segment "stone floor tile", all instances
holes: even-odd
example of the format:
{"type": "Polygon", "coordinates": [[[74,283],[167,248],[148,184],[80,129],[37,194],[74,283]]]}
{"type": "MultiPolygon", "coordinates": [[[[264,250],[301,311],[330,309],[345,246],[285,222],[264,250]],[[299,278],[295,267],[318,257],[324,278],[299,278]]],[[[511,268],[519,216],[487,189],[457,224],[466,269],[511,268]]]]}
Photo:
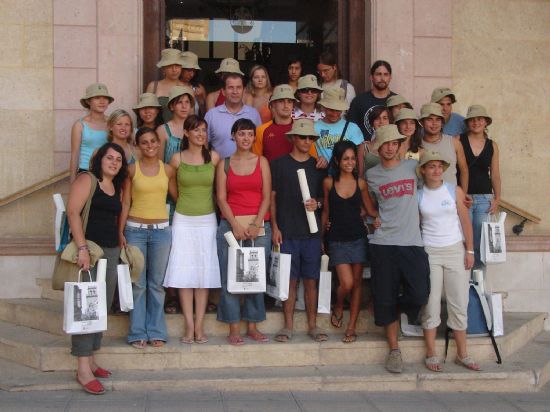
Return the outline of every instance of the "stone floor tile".
{"type": "Polygon", "coordinates": [[[354,412],[381,412],[376,407],[365,400],[359,401],[346,401],[336,402],[324,401],[302,400],[298,402],[303,412],[333,412],[337,411],[354,412]]]}
{"type": "Polygon", "coordinates": [[[68,411],[73,412],[104,412],[108,411],[125,412],[146,412],[146,406],[144,401],[135,402],[125,401],[116,401],[102,400],[96,399],[98,400],[75,400],[70,402],[68,411]]]}
{"type": "Polygon", "coordinates": [[[454,412],[454,409],[451,409],[446,406],[434,401],[412,401],[406,402],[402,401],[376,400],[372,402],[376,408],[375,410],[382,412],[398,412],[411,411],[434,412],[454,412]]]}
{"type": "Polygon", "coordinates": [[[512,403],[521,410],[525,412],[550,412],[550,401],[546,400],[534,400],[532,401],[519,401],[512,403]]]}
{"type": "Polygon", "coordinates": [[[73,391],[67,390],[65,391],[49,391],[19,392],[12,392],[0,391],[0,402],[7,402],[14,401],[23,400],[31,402],[59,402],[71,400],[75,392],[73,391]]]}
{"type": "Polygon", "coordinates": [[[294,398],[291,393],[287,391],[279,392],[275,391],[271,392],[253,392],[223,391],[221,394],[224,401],[248,401],[252,400],[253,401],[257,400],[262,401],[294,401],[294,398]]]}
{"type": "Polygon", "coordinates": [[[222,401],[222,396],[220,391],[210,390],[205,390],[185,391],[187,390],[177,391],[167,390],[165,391],[154,391],[148,392],[147,397],[150,404],[159,401],[175,401],[179,400],[188,401],[222,401]]]}
{"type": "Polygon", "coordinates": [[[147,411],[150,412],[224,412],[224,407],[221,400],[197,401],[186,401],[184,402],[180,400],[171,400],[167,401],[159,401],[149,404],[147,411]]]}
{"type": "Polygon", "coordinates": [[[365,400],[363,393],[359,392],[333,392],[310,391],[306,392],[293,392],[294,398],[300,401],[333,401],[338,402],[355,401],[359,402],[365,400]]]}
{"type": "Polygon", "coordinates": [[[60,411],[64,411],[67,402],[34,402],[36,401],[29,402],[13,401],[11,400],[6,402],[2,402],[0,406],[0,412],[20,412],[24,411],[27,412],[60,411]]]}
{"type": "Polygon", "coordinates": [[[444,403],[455,412],[469,412],[473,411],[494,412],[517,412],[519,410],[510,403],[503,401],[487,401],[483,402],[471,400],[469,399],[468,394],[462,394],[462,400],[453,404],[444,403]]]}
{"type": "Polygon", "coordinates": [[[146,399],[146,394],[145,389],[143,392],[137,391],[124,391],[110,390],[108,381],[103,381],[106,388],[106,393],[100,397],[93,395],[89,394],[83,390],[77,390],[73,391],[73,395],[71,399],[74,401],[78,401],[121,402],[144,403],[146,399]]]}
{"type": "Polygon", "coordinates": [[[367,399],[372,401],[376,400],[385,401],[406,401],[404,402],[413,401],[433,401],[435,394],[428,392],[419,392],[377,392],[363,393],[363,397],[367,399]]]}
{"type": "Polygon", "coordinates": [[[274,401],[256,400],[240,401],[234,400],[236,401],[224,401],[225,412],[299,412],[301,411],[295,401],[274,401]]]}

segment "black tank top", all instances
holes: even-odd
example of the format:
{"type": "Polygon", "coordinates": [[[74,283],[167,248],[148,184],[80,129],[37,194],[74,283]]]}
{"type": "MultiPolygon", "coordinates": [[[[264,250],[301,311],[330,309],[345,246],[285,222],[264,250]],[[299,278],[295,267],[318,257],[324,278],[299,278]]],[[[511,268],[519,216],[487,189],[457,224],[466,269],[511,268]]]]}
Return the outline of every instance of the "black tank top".
{"type": "Polygon", "coordinates": [[[490,169],[493,153],[493,147],[492,140],[488,138],[485,140],[485,144],[479,156],[475,156],[470,145],[468,137],[466,133],[460,135],[460,140],[464,149],[466,159],[469,170],[468,194],[492,194],[492,186],[490,178],[490,169]]]}
{"type": "Polygon", "coordinates": [[[120,192],[116,190],[114,195],[110,196],[101,190],[99,183],[98,183],[92,199],[85,236],[87,240],[90,240],[102,247],[114,247],[118,246],[118,233],[117,222],[121,210],[120,192]]]}
{"type": "Polygon", "coordinates": [[[329,193],[329,219],[331,223],[329,231],[327,233],[327,240],[332,241],[351,241],[366,237],[367,233],[362,219],[360,215],[362,202],[361,193],[358,183],[356,181],[356,190],[352,196],[346,199],[337,194],[334,183],[329,193]]]}

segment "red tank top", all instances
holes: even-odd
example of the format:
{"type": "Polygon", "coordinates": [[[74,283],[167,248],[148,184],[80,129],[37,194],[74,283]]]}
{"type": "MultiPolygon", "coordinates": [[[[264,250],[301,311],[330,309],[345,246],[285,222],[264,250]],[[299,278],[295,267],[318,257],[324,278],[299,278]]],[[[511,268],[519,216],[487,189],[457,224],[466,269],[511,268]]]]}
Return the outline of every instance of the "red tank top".
{"type": "MultiPolygon", "coordinates": [[[[252,215],[257,215],[262,199],[262,192],[263,186],[260,162],[259,157],[256,166],[252,174],[243,176],[235,174],[230,166],[229,168],[226,182],[227,194],[227,201],[232,211],[235,216],[252,215]]],[[[269,220],[269,211],[264,217],[265,222],[269,220]]]]}
{"type": "Polygon", "coordinates": [[[215,103],[215,107],[222,105],[225,103],[225,96],[220,89],[216,102],[215,103]]]}

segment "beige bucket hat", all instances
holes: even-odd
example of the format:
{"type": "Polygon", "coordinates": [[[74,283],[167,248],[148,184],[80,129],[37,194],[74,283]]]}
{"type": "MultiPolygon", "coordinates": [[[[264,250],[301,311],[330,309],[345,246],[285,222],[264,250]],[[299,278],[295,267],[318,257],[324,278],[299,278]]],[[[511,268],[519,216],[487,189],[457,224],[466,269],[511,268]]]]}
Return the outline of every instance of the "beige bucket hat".
{"type": "Polygon", "coordinates": [[[226,58],[221,61],[220,66],[215,72],[216,73],[233,73],[238,74],[244,77],[244,73],[240,70],[240,66],[238,61],[232,58],[226,58]]]}
{"type": "Polygon", "coordinates": [[[297,87],[297,91],[303,89],[315,89],[319,91],[319,92],[323,92],[323,89],[319,86],[318,81],[316,76],[311,74],[310,74],[303,76],[298,79],[297,87]]]}
{"type": "Polygon", "coordinates": [[[341,88],[329,88],[331,89],[324,90],[322,99],[319,102],[320,105],[326,108],[334,110],[345,111],[349,109],[349,105],[345,97],[345,90],[341,88]]]}
{"type": "Polygon", "coordinates": [[[185,94],[189,95],[190,98],[194,105],[194,94],[193,89],[187,86],[175,86],[170,89],[168,103],[168,106],[176,98],[185,94]]]}
{"type": "Polygon", "coordinates": [[[132,107],[137,116],[138,114],[139,109],[147,107],[156,107],[160,108],[161,104],[159,103],[158,98],[154,93],[144,93],[139,96],[138,104],[132,107]]]}
{"type": "Polygon", "coordinates": [[[386,125],[380,127],[376,130],[374,144],[374,150],[378,151],[379,148],[385,143],[392,141],[402,141],[406,140],[406,137],[400,134],[398,130],[396,125],[392,124],[386,125]]]}
{"type": "Polygon", "coordinates": [[[320,136],[315,129],[313,120],[309,119],[297,119],[293,122],[291,131],[285,133],[286,136],[289,137],[293,135],[308,136],[313,136],[317,138],[320,136]]]}
{"type": "Polygon", "coordinates": [[[441,161],[443,164],[443,171],[446,171],[450,165],[449,161],[440,154],[439,152],[430,150],[425,150],[420,157],[419,164],[416,169],[416,173],[418,177],[422,179],[423,177],[420,171],[422,166],[426,164],[431,161],[441,161]]]}
{"type": "Polygon", "coordinates": [[[451,102],[454,103],[456,102],[455,94],[454,93],[450,88],[444,87],[438,87],[433,90],[431,98],[431,102],[433,103],[437,103],[443,98],[447,96],[451,97],[451,102]]]}
{"type": "Polygon", "coordinates": [[[419,118],[420,120],[428,117],[431,115],[440,116],[443,120],[444,118],[441,107],[438,103],[430,103],[424,104],[421,108],[421,113],[419,118]]]}
{"type": "Polygon", "coordinates": [[[400,121],[408,119],[415,120],[417,124],[418,127],[421,127],[418,117],[414,111],[414,110],[407,108],[402,108],[399,112],[395,120],[395,124],[396,124],[400,121]]]}
{"type": "Polygon", "coordinates": [[[109,93],[106,85],[102,83],[95,83],[88,86],[86,90],[85,94],[80,100],[81,105],[87,109],[90,107],[87,100],[93,97],[101,96],[109,98],[109,104],[115,100],[109,93]]]}
{"type": "Polygon", "coordinates": [[[276,86],[273,90],[273,92],[269,100],[269,104],[270,103],[276,100],[285,99],[290,99],[294,101],[295,99],[293,90],[291,86],[287,84],[283,84],[276,86]]]}
{"type": "Polygon", "coordinates": [[[202,70],[198,64],[198,56],[194,53],[190,51],[186,51],[181,53],[182,63],[182,67],[188,69],[202,70]]]}
{"type": "Polygon", "coordinates": [[[409,108],[412,108],[412,104],[402,96],[397,94],[389,97],[386,102],[386,107],[390,108],[397,105],[404,104],[408,105],[409,108]]]}
{"type": "Polygon", "coordinates": [[[484,106],[480,105],[472,105],[467,109],[467,114],[465,118],[465,122],[469,119],[477,117],[483,117],[485,118],[487,122],[487,126],[491,124],[492,123],[492,119],[487,112],[484,106]]]}
{"type": "Polygon", "coordinates": [[[182,66],[182,52],[176,49],[172,49],[168,48],[161,51],[161,60],[155,65],[159,68],[169,66],[174,64],[182,66]]]}

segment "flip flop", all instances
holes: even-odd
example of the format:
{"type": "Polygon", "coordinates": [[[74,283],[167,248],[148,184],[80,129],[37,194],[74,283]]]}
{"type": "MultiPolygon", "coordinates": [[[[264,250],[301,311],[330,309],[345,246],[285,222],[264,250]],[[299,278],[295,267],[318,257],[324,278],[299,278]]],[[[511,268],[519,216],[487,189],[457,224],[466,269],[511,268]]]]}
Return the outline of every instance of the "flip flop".
{"type": "Polygon", "coordinates": [[[356,341],[357,339],[357,335],[353,329],[347,329],[344,336],[342,339],[342,342],[345,343],[352,343],[356,341]]]}
{"type": "Polygon", "coordinates": [[[326,332],[318,327],[308,330],[308,334],[314,341],[319,342],[323,342],[328,340],[328,336],[326,332]]]}
{"type": "Polygon", "coordinates": [[[208,338],[205,336],[201,336],[199,337],[195,337],[195,343],[200,344],[204,344],[208,342],[208,338]]]}
{"type": "Polygon", "coordinates": [[[195,342],[194,339],[195,338],[189,338],[184,336],[180,338],[180,342],[186,344],[193,344],[195,342]]]}
{"type": "Polygon", "coordinates": [[[143,340],[139,340],[131,342],[130,343],[131,346],[137,349],[145,349],[147,345],[147,341],[142,339],[143,340]]]}
{"type": "Polygon", "coordinates": [[[441,363],[438,357],[434,356],[430,357],[426,357],[424,361],[425,365],[427,369],[433,372],[442,372],[443,368],[441,363]]]}
{"type": "Polygon", "coordinates": [[[161,340],[151,340],[150,343],[152,347],[159,348],[164,346],[165,345],[165,341],[161,340]]]}
{"type": "Polygon", "coordinates": [[[340,328],[342,327],[343,311],[342,313],[339,317],[334,310],[330,312],[332,313],[331,314],[330,321],[333,327],[340,328]]]}
{"type": "Polygon", "coordinates": [[[228,335],[227,340],[230,345],[237,346],[241,346],[245,343],[242,337],[240,336],[229,336],[228,335]]]}
{"type": "Polygon", "coordinates": [[[253,334],[248,333],[247,336],[249,338],[259,343],[264,343],[269,342],[269,338],[265,335],[257,331],[253,334]]]}
{"type": "Polygon", "coordinates": [[[460,365],[458,366],[463,366],[468,369],[475,371],[481,371],[481,367],[474,360],[474,359],[469,356],[463,357],[465,358],[460,358],[458,355],[455,359],[455,364],[460,365]]]}
{"type": "Polygon", "coordinates": [[[275,340],[278,342],[286,343],[292,339],[293,331],[287,328],[282,328],[275,336],[275,340]]]}

